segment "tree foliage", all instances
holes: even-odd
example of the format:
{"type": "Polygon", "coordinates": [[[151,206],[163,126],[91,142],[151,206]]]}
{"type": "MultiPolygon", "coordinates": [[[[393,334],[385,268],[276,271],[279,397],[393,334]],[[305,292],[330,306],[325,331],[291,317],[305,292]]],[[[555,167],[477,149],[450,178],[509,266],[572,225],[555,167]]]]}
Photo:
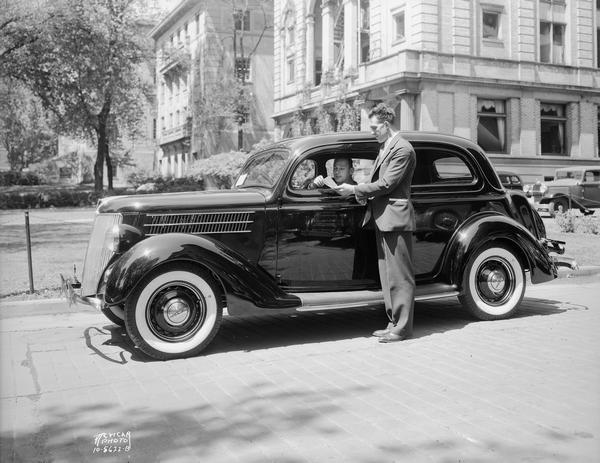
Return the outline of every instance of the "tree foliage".
{"type": "Polygon", "coordinates": [[[141,77],[140,68],[150,56],[144,37],[136,26],[137,0],[60,0],[52,3],[46,3],[46,20],[33,27],[25,20],[20,23],[21,33],[29,37],[28,44],[13,52],[8,64],[9,73],[27,84],[40,98],[43,104],[55,114],[63,132],[73,136],[84,137],[97,144],[97,154],[94,169],[95,189],[103,190],[103,170],[106,162],[108,177],[108,188],[112,190],[112,152],[117,151],[124,137],[135,137],[139,127],[148,87],[141,77]]]}
{"type": "Polygon", "coordinates": [[[32,95],[29,91],[17,82],[2,79],[0,83],[0,142],[7,152],[11,170],[20,171],[32,164],[53,157],[57,154],[57,137],[53,127],[53,121],[49,114],[43,108],[39,100],[32,95]]]}
{"type": "MultiPolygon", "coordinates": [[[[255,55],[264,35],[273,25],[267,12],[269,2],[265,0],[227,0],[231,13],[231,29],[227,31],[215,31],[207,37],[207,46],[212,64],[201,71],[205,73],[202,90],[194,102],[194,121],[199,130],[204,151],[210,144],[210,138],[223,129],[237,127],[238,133],[238,150],[243,150],[243,126],[250,119],[254,102],[252,87],[247,81],[253,56],[255,55]],[[262,17],[262,26],[257,36],[255,28],[250,35],[244,26],[244,19],[250,12],[255,17],[262,17]]],[[[255,20],[254,25],[261,24],[255,20]]]]}

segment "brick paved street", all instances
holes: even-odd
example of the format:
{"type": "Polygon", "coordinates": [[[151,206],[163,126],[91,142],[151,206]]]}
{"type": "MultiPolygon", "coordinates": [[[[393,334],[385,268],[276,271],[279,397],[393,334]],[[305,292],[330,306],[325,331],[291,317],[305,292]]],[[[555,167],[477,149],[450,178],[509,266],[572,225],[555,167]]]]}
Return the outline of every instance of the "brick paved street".
{"type": "Polygon", "coordinates": [[[383,346],[367,335],[384,324],[382,312],[374,310],[226,320],[214,344],[203,356],[167,362],[152,361],[134,350],[122,330],[88,308],[68,309],[63,305],[43,303],[0,307],[1,353],[1,462],[191,461],[214,462],[422,462],[600,462],[600,313],[598,276],[559,280],[529,288],[521,312],[513,319],[495,322],[471,321],[454,299],[417,305],[414,340],[383,346]],[[131,450],[104,454],[102,445],[95,447],[96,434],[130,431],[131,450]]]}

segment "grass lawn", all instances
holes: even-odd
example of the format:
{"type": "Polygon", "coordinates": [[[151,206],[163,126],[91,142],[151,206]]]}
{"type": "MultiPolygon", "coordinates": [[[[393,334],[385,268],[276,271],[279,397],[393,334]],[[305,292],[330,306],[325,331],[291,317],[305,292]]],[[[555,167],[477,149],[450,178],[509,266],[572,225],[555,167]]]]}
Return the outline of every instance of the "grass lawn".
{"type": "MultiPolygon", "coordinates": [[[[59,296],[60,274],[71,275],[73,271],[73,265],[77,266],[77,273],[80,278],[87,245],[93,224],[94,208],[62,209],[63,208],[30,210],[30,219],[34,288],[37,294],[28,295],[29,287],[24,218],[24,211],[0,211],[0,298],[22,299],[59,296]]],[[[566,242],[566,256],[575,258],[580,266],[600,265],[600,235],[576,233],[561,233],[553,218],[544,218],[548,237],[566,242]]]]}

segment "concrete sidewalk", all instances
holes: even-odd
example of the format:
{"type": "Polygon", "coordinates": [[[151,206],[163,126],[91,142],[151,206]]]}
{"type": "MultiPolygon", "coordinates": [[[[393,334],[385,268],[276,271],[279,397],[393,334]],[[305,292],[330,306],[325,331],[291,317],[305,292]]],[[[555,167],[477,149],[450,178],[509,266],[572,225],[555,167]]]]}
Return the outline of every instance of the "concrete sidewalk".
{"type": "Polygon", "coordinates": [[[454,299],[416,305],[415,339],[382,346],[368,335],[384,323],[381,311],[348,311],[226,320],[214,344],[200,357],[166,362],[152,361],[134,349],[123,330],[89,309],[77,309],[51,303],[5,307],[0,311],[0,349],[1,461],[104,461],[303,462],[307,461],[374,462],[522,462],[600,462],[600,353],[598,337],[600,318],[598,277],[563,279],[529,288],[522,309],[514,319],[492,322],[476,322],[469,318],[454,299]]]}

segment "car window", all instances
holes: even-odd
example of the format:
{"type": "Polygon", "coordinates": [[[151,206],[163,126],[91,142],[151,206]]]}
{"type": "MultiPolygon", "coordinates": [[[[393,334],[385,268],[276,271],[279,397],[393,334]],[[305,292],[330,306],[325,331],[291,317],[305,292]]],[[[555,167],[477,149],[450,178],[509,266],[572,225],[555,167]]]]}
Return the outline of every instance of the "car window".
{"type": "Polygon", "coordinates": [[[583,175],[581,171],[556,171],[556,179],[572,179],[581,180],[583,175]]]}
{"type": "MultiPolygon", "coordinates": [[[[433,147],[415,147],[417,162],[413,178],[412,185],[425,186],[461,186],[473,185],[476,181],[476,176],[467,160],[457,152],[452,149],[448,149],[433,147]]],[[[504,174],[504,183],[508,180],[504,174]]]]}
{"type": "Polygon", "coordinates": [[[521,182],[519,178],[520,177],[515,176],[511,176],[511,182],[514,184],[520,184],[521,182]]]}
{"type": "Polygon", "coordinates": [[[596,182],[600,181],[600,171],[586,171],[585,174],[585,182],[596,182]]]}
{"type": "Polygon", "coordinates": [[[308,159],[301,162],[297,167],[292,176],[291,181],[290,187],[293,189],[301,189],[306,188],[309,182],[316,177],[316,165],[315,161],[311,159],[308,159]]]}
{"type": "Polygon", "coordinates": [[[471,183],[473,177],[468,167],[461,159],[453,156],[448,156],[437,159],[433,162],[434,172],[433,183],[443,182],[444,183],[471,183]]]}
{"type": "Polygon", "coordinates": [[[279,151],[271,151],[250,160],[242,169],[235,184],[235,188],[261,187],[270,188],[274,188],[284,169],[287,164],[287,160],[289,156],[289,152],[279,151]]]}

